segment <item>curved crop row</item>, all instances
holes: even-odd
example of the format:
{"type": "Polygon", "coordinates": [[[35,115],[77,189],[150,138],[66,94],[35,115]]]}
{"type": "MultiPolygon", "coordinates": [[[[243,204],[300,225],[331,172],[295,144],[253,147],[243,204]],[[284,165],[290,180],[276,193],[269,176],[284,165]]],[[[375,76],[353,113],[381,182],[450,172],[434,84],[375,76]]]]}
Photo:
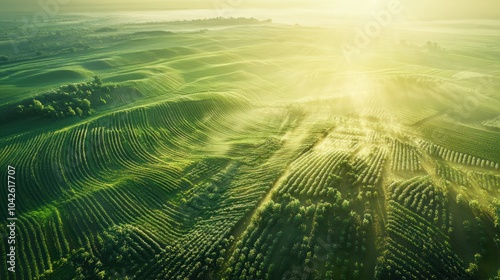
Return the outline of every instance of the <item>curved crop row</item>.
{"type": "Polygon", "coordinates": [[[396,139],[391,139],[391,169],[394,171],[407,171],[416,172],[421,170],[421,166],[417,151],[413,146],[407,143],[403,143],[396,139]]]}

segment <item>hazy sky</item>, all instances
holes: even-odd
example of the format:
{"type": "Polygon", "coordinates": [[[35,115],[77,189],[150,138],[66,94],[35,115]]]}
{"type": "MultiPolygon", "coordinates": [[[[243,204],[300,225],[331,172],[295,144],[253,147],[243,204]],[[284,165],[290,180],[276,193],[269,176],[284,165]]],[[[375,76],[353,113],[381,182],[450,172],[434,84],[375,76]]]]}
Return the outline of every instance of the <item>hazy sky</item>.
{"type": "Polygon", "coordinates": [[[59,3],[60,13],[89,12],[138,11],[151,10],[186,9],[213,9],[217,5],[224,5],[232,9],[260,8],[281,9],[293,8],[330,9],[335,12],[364,13],[370,12],[384,6],[388,1],[401,1],[407,12],[420,19],[442,19],[451,18],[455,19],[482,18],[500,18],[500,0],[382,0],[147,0],[141,1],[131,0],[17,0],[2,0],[0,13],[24,12],[33,13],[42,10],[39,3],[59,3]]]}

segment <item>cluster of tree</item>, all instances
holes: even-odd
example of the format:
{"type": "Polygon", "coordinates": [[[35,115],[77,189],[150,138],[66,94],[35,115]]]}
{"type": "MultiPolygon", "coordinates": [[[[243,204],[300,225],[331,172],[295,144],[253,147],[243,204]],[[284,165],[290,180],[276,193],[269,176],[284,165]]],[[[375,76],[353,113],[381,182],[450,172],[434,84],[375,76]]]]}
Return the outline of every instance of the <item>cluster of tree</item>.
{"type": "Polygon", "coordinates": [[[71,252],[70,263],[74,269],[76,275],[73,279],[132,279],[133,272],[143,260],[142,258],[153,258],[152,252],[154,252],[150,246],[145,242],[137,242],[142,241],[134,232],[133,228],[129,226],[117,226],[112,228],[98,237],[98,242],[93,250],[86,248],[80,248],[71,252]]]}
{"type": "Polygon", "coordinates": [[[374,186],[370,185],[366,185],[368,186],[362,186],[362,190],[358,192],[356,199],[358,202],[362,202],[363,200],[363,194],[367,199],[376,198],[378,197],[378,192],[379,191],[375,190],[374,186]]]}
{"type": "Polygon", "coordinates": [[[437,51],[442,50],[442,47],[436,42],[428,41],[426,44],[427,49],[431,50],[432,51],[437,51]]]}
{"type": "Polygon", "coordinates": [[[492,161],[459,152],[454,151],[434,144],[429,144],[423,143],[422,147],[423,146],[431,156],[439,157],[447,161],[453,162],[466,165],[479,166],[483,168],[492,168],[499,169],[500,167],[499,163],[496,163],[492,161]]]}
{"type": "Polygon", "coordinates": [[[106,279],[106,272],[102,268],[102,263],[100,260],[90,253],[92,251],[84,248],[80,248],[77,250],[72,250],[71,254],[70,263],[74,270],[75,274],[74,279],[106,279]]]}
{"type": "Polygon", "coordinates": [[[117,28],[109,27],[102,27],[104,28],[99,28],[94,31],[98,33],[103,32],[117,32],[118,30],[117,28]]]}
{"type": "Polygon", "coordinates": [[[188,22],[193,23],[202,23],[205,25],[220,25],[245,24],[269,23],[273,23],[271,19],[263,20],[261,21],[255,18],[240,17],[234,18],[236,17],[227,17],[229,18],[221,17],[218,17],[214,18],[198,19],[187,21],[189,20],[180,21],[176,23],[184,23],[188,22]]]}
{"type": "Polygon", "coordinates": [[[72,84],[62,86],[56,90],[43,94],[32,100],[23,101],[16,105],[16,110],[17,116],[25,117],[26,116],[43,116],[53,118],[61,118],[77,116],[84,117],[91,115],[95,111],[94,108],[106,104],[104,95],[111,92],[112,89],[116,88],[116,85],[104,85],[99,77],[95,76],[92,82],[72,84]]]}

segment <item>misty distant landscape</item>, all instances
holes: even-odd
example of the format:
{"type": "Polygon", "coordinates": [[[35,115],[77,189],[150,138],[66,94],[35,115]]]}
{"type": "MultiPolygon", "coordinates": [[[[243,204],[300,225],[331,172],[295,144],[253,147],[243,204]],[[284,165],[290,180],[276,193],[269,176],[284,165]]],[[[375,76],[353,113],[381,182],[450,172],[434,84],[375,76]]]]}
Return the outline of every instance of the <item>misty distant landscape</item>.
{"type": "Polygon", "coordinates": [[[500,279],[500,23],[487,8],[469,10],[474,17],[453,18],[440,6],[426,14],[419,5],[393,1],[359,1],[366,4],[340,4],[312,10],[300,6],[279,10],[261,4],[248,8],[224,1],[209,8],[193,0],[193,8],[134,12],[135,5],[123,12],[79,10],[77,3],[60,6],[54,15],[41,8],[29,13],[12,3],[11,12],[0,19],[0,178],[10,186],[0,188],[0,221],[12,221],[11,204],[15,204],[15,231],[0,227],[0,279],[454,279],[500,279]],[[9,242],[14,231],[16,243],[9,242]],[[15,192],[15,201],[7,194],[15,192]]]}

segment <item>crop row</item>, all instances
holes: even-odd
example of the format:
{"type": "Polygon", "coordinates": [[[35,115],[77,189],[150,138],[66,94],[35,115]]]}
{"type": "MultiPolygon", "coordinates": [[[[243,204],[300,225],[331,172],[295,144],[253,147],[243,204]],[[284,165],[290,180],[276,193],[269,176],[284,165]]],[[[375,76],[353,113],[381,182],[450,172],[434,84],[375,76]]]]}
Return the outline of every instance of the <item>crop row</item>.
{"type": "Polygon", "coordinates": [[[490,191],[500,191],[500,176],[490,172],[463,171],[463,170],[449,166],[445,164],[437,163],[436,166],[436,174],[445,179],[449,181],[454,182],[462,186],[477,186],[485,190],[490,191]]]}
{"type": "Polygon", "coordinates": [[[322,154],[311,151],[294,162],[289,175],[284,182],[279,192],[280,194],[289,193],[295,195],[318,196],[328,186],[332,184],[329,175],[337,173],[340,167],[340,163],[345,160],[348,156],[346,153],[338,152],[331,152],[326,154],[322,154]]]}
{"type": "Polygon", "coordinates": [[[408,209],[432,222],[436,225],[440,225],[442,229],[447,229],[451,226],[450,215],[449,215],[446,207],[447,197],[430,182],[427,177],[416,177],[407,181],[392,183],[388,188],[391,200],[399,203],[408,209]]]}
{"type": "Polygon", "coordinates": [[[232,99],[221,99],[219,103],[213,100],[202,100],[196,101],[184,100],[159,104],[145,108],[139,108],[112,114],[84,124],[53,132],[41,133],[36,131],[1,140],[4,147],[1,152],[3,157],[13,159],[10,164],[20,167],[18,180],[26,186],[19,193],[24,201],[19,210],[26,213],[50,202],[71,197],[74,192],[87,191],[107,185],[115,180],[119,180],[121,170],[136,170],[146,165],[165,165],[164,154],[171,158],[177,156],[184,157],[192,146],[204,147],[208,136],[206,132],[219,130],[224,133],[224,123],[232,120],[228,116],[231,106],[239,106],[232,99]]]}
{"type": "Polygon", "coordinates": [[[421,166],[417,151],[415,147],[410,144],[402,142],[396,139],[392,139],[391,144],[391,169],[394,171],[407,171],[416,172],[421,170],[421,166]]]}
{"type": "Polygon", "coordinates": [[[490,168],[498,170],[500,167],[499,163],[494,162],[490,160],[484,159],[467,154],[451,150],[435,144],[429,143],[422,140],[419,144],[429,155],[441,158],[447,161],[467,165],[476,166],[484,168],[490,168]]]}
{"type": "Polygon", "coordinates": [[[413,279],[417,278],[430,279],[466,279],[467,277],[462,261],[453,253],[449,244],[449,238],[441,232],[438,228],[410,210],[396,202],[390,200],[389,204],[388,221],[387,230],[388,228],[389,238],[386,243],[386,249],[383,259],[377,264],[376,275],[378,279],[396,278],[405,279],[413,279]],[[414,252],[422,252],[419,256],[414,252]]]}
{"type": "MultiPolygon", "coordinates": [[[[179,211],[195,218],[187,219],[178,219],[190,227],[183,235],[179,236],[168,243],[167,250],[148,264],[141,267],[137,274],[147,278],[166,279],[212,279],[224,260],[225,252],[232,243],[230,233],[232,229],[242,218],[244,214],[253,208],[274,179],[273,174],[265,176],[261,174],[239,174],[241,165],[237,161],[209,160],[220,166],[216,168],[210,167],[210,177],[195,179],[196,185],[185,191],[182,196],[185,201],[175,204],[179,211]],[[259,185],[249,182],[258,181],[259,185]]],[[[204,162],[187,167],[189,174],[200,174],[208,168],[204,162]]]]}
{"type": "Polygon", "coordinates": [[[468,175],[470,181],[474,183],[478,186],[488,191],[494,191],[499,192],[500,190],[500,176],[491,173],[469,172],[468,175]]]}
{"type": "Polygon", "coordinates": [[[435,167],[437,175],[449,181],[454,182],[462,186],[468,186],[469,184],[468,174],[460,170],[438,162],[435,167]]]}
{"type": "Polygon", "coordinates": [[[376,185],[380,183],[382,179],[382,174],[384,166],[386,159],[386,152],[382,148],[375,147],[369,154],[362,158],[360,156],[354,163],[354,169],[357,179],[355,183],[365,185],[376,185]]]}
{"type": "Polygon", "coordinates": [[[229,234],[231,225],[235,223],[234,219],[229,218],[227,219],[216,219],[202,222],[198,224],[183,237],[176,242],[168,246],[165,252],[151,263],[143,267],[137,274],[156,279],[180,279],[189,278],[202,279],[201,275],[208,272],[208,268],[213,268],[223,252],[222,250],[226,247],[229,241],[227,238],[229,234]]]}
{"type": "MultiPolygon", "coordinates": [[[[363,259],[357,257],[366,253],[366,232],[360,217],[346,205],[347,200],[343,200],[339,191],[332,190],[333,203],[325,202],[305,206],[297,199],[288,194],[281,195],[279,202],[271,201],[251,219],[250,224],[235,245],[234,249],[229,256],[223,272],[227,279],[294,279],[334,277],[341,277],[358,279],[363,265],[357,262],[363,259]]],[[[370,223],[370,215],[365,215],[366,223],[370,223]]]]}

